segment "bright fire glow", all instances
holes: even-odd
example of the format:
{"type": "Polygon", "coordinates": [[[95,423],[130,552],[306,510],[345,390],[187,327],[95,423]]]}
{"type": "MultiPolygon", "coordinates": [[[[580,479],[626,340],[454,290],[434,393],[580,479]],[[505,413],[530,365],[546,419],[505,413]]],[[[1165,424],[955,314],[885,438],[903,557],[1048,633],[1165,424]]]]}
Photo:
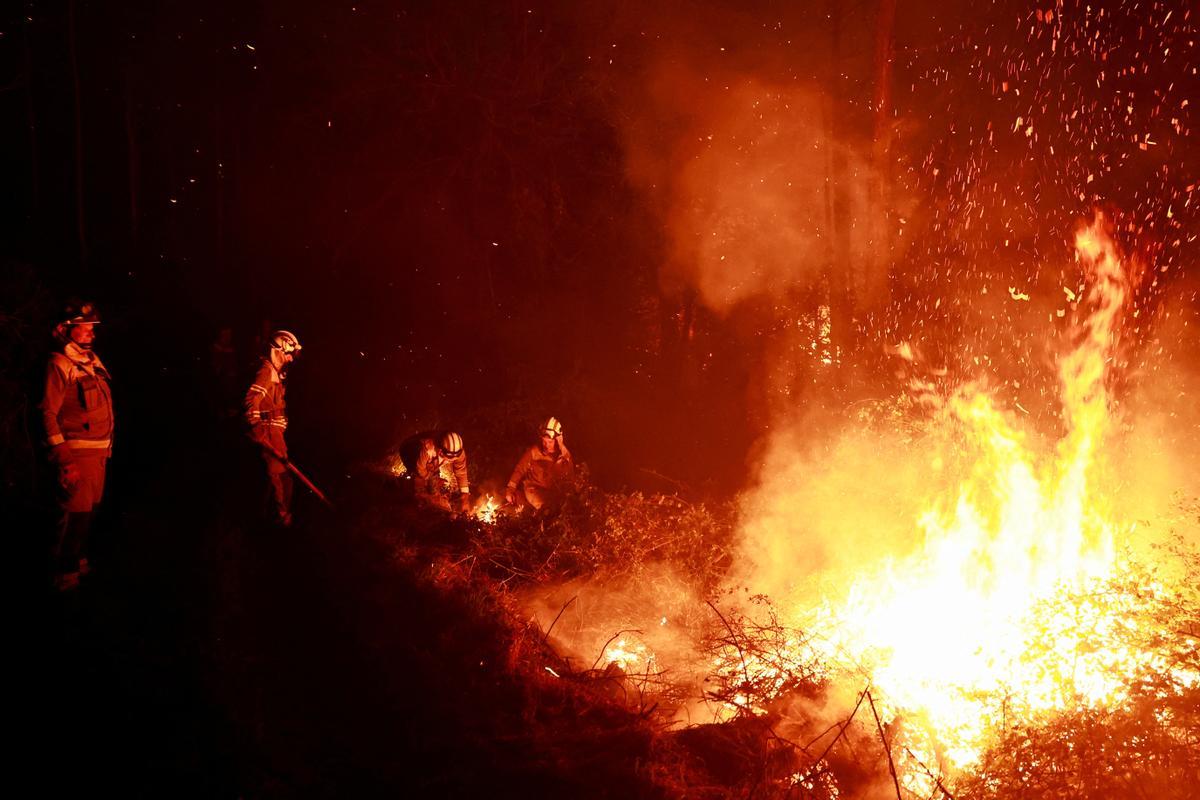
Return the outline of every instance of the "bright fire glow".
{"type": "Polygon", "coordinates": [[[500,506],[492,495],[487,495],[485,501],[477,506],[474,511],[474,515],[476,519],[486,524],[493,524],[496,520],[498,511],[500,506]]]}
{"type": "MultiPolygon", "coordinates": [[[[977,456],[970,474],[953,498],[936,502],[918,521],[925,538],[919,553],[856,581],[841,607],[828,608],[836,635],[834,651],[849,655],[886,697],[889,707],[921,719],[942,745],[947,762],[960,768],[976,761],[993,723],[979,698],[1005,694],[1025,712],[1062,708],[1069,696],[1094,704],[1114,701],[1118,689],[1109,670],[1113,654],[1094,653],[1078,662],[1067,686],[1059,673],[1022,658],[1032,639],[1061,630],[1066,648],[1078,621],[1036,618],[1039,605],[1064,588],[1080,590],[1114,570],[1114,526],[1089,484],[1089,472],[1109,422],[1108,370],[1117,340],[1117,323],[1130,295],[1120,258],[1099,217],[1078,234],[1075,247],[1089,277],[1088,313],[1077,345],[1059,361],[1064,434],[1053,453],[1037,453],[1013,418],[980,389],[967,385],[950,398],[948,410],[977,456]]],[[[1104,607],[1097,603],[1084,613],[1104,615],[1104,607]]]]}
{"type": "Polygon", "coordinates": [[[606,665],[616,663],[624,672],[641,672],[648,669],[653,657],[647,647],[639,642],[623,636],[608,646],[605,651],[603,661],[606,665]]]}
{"type": "MultiPolygon", "coordinates": [[[[1080,646],[1083,632],[1117,624],[1116,613],[1101,596],[1060,611],[1048,601],[1063,592],[1086,592],[1116,571],[1115,536],[1128,530],[1109,517],[1092,475],[1110,420],[1109,372],[1119,339],[1119,323],[1131,297],[1129,275],[1100,215],[1077,235],[1075,247],[1090,286],[1079,307],[1087,311],[1059,365],[1063,433],[1054,447],[1040,447],[1024,431],[1017,416],[1005,410],[979,385],[963,386],[945,402],[946,419],[970,464],[968,476],[951,496],[935,499],[917,521],[924,541],[913,555],[860,571],[846,593],[816,609],[795,609],[789,618],[825,638],[810,643],[819,659],[871,687],[887,718],[903,717],[916,738],[927,737],[928,745],[920,745],[922,760],[953,769],[973,765],[1001,725],[998,708],[1032,716],[1062,708],[1120,703],[1123,681],[1150,657],[1139,653],[1088,650],[1080,646]],[[1030,656],[1033,643],[1054,657],[1054,663],[1030,656]]],[[[741,672],[746,664],[726,665],[741,672]]]]}
{"type": "Polygon", "coordinates": [[[407,473],[407,468],[398,452],[389,458],[388,463],[388,470],[393,477],[404,477],[407,473]]]}

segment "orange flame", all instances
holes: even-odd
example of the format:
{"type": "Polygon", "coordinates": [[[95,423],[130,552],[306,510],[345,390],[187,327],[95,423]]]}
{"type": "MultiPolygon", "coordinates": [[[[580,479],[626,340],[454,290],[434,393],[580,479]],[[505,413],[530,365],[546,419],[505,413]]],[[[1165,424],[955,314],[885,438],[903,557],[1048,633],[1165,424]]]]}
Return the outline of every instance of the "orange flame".
{"type": "MultiPolygon", "coordinates": [[[[925,731],[930,743],[921,756],[951,769],[975,764],[999,724],[994,699],[1003,696],[1005,707],[1035,714],[1063,707],[1066,702],[1104,704],[1118,701],[1122,683],[1111,675],[1113,664],[1138,665],[1137,653],[1086,652],[1073,660],[1071,674],[1029,658],[1029,642],[1055,635],[1060,649],[1075,646],[1079,620],[1048,617],[1048,601],[1064,590],[1080,590],[1115,573],[1114,534],[1124,529],[1110,518],[1092,476],[1110,420],[1109,373],[1118,342],[1120,320],[1132,293],[1121,255],[1106,232],[1102,214],[1092,224],[1081,229],[1074,244],[1090,286],[1081,306],[1089,310],[1058,366],[1064,434],[1053,448],[1039,447],[1016,415],[1003,409],[979,384],[963,385],[944,402],[945,420],[955,433],[956,455],[971,457],[969,473],[952,497],[933,499],[917,521],[924,540],[915,553],[861,572],[843,595],[810,610],[796,609],[792,617],[809,630],[832,631],[830,637],[815,645],[819,657],[846,674],[866,679],[883,698],[889,719],[903,715],[913,729],[925,731]]],[[[1107,609],[1099,602],[1071,609],[1102,621],[1107,609]]]]}
{"type": "Polygon", "coordinates": [[[606,648],[603,659],[606,664],[615,663],[624,670],[628,670],[632,667],[638,667],[647,657],[647,652],[644,645],[621,638],[606,648]]]}
{"type": "Polygon", "coordinates": [[[1099,216],[1076,236],[1076,249],[1092,283],[1086,299],[1090,309],[1077,344],[1059,362],[1064,434],[1053,454],[1039,454],[1013,416],[997,407],[993,399],[978,387],[964,386],[950,400],[949,411],[978,457],[952,503],[935,502],[919,520],[925,544],[917,554],[855,583],[843,605],[828,612],[840,621],[837,648],[853,658],[885,693],[891,706],[924,719],[944,748],[946,760],[959,767],[974,762],[984,745],[990,721],[976,698],[998,692],[1015,694],[1013,700],[1032,710],[1048,710],[1060,704],[1063,691],[1082,692],[1090,702],[1107,702],[1117,687],[1086,663],[1078,665],[1073,688],[1059,685],[1037,665],[1021,661],[1030,637],[1039,633],[1033,615],[1039,604],[1064,587],[1082,588],[1088,581],[1109,576],[1114,566],[1114,529],[1088,480],[1109,422],[1108,373],[1117,340],[1117,325],[1130,293],[1120,257],[1099,216]]]}
{"type": "Polygon", "coordinates": [[[491,524],[495,523],[500,506],[492,495],[488,494],[484,502],[478,505],[473,512],[475,518],[485,524],[491,524]]]}

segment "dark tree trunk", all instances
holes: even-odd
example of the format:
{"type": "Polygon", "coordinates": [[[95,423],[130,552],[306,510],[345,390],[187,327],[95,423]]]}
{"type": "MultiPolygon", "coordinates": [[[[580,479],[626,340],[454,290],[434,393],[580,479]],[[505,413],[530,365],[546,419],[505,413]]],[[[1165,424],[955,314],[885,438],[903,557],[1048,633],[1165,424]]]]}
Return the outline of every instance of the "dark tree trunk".
{"type": "Polygon", "coordinates": [[[832,240],[825,276],[830,310],[830,334],[836,360],[840,360],[854,349],[853,319],[855,304],[854,267],[850,244],[850,229],[846,148],[841,143],[846,141],[841,99],[843,87],[839,77],[842,73],[842,5],[836,0],[831,0],[827,6],[831,38],[826,126],[829,178],[826,185],[826,204],[827,230],[832,240]]]}
{"type": "Polygon", "coordinates": [[[875,79],[873,147],[873,176],[871,185],[872,245],[870,255],[871,265],[869,295],[873,303],[886,303],[887,277],[892,266],[893,232],[891,157],[892,133],[892,79],[894,55],[894,25],[897,0],[880,0],[877,19],[875,53],[875,79]]]}
{"type": "Polygon", "coordinates": [[[140,236],[139,188],[140,178],[140,158],[134,109],[132,66],[126,63],[125,74],[124,121],[127,149],[127,171],[131,252],[137,254],[140,236]]]}
{"type": "Polygon", "coordinates": [[[217,268],[216,274],[226,275],[228,267],[228,229],[229,223],[225,179],[225,168],[228,155],[226,144],[229,138],[226,108],[231,103],[236,103],[223,88],[228,85],[225,68],[228,50],[221,45],[233,38],[231,21],[224,17],[210,29],[213,38],[210,44],[211,65],[209,74],[214,82],[213,110],[212,150],[215,167],[212,172],[212,183],[211,194],[213,205],[214,246],[212,254],[217,268]]]}
{"type": "Polygon", "coordinates": [[[214,206],[214,256],[220,270],[224,270],[227,260],[226,233],[227,228],[225,190],[223,175],[224,169],[224,123],[223,104],[220,91],[214,101],[213,122],[213,151],[217,164],[214,174],[213,198],[214,206]]]}
{"type": "Polygon", "coordinates": [[[40,208],[41,197],[37,122],[34,98],[33,72],[33,52],[31,23],[32,13],[25,13],[23,23],[23,79],[25,83],[27,122],[29,140],[30,168],[30,213],[36,218],[40,208]]]}
{"type": "Polygon", "coordinates": [[[69,58],[73,87],[74,113],[75,179],[76,216],[79,260],[80,266],[86,270],[88,259],[88,250],[86,232],[84,185],[84,157],[81,88],[76,39],[76,3],[72,0],[68,1],[68,38],[69,58]]]}

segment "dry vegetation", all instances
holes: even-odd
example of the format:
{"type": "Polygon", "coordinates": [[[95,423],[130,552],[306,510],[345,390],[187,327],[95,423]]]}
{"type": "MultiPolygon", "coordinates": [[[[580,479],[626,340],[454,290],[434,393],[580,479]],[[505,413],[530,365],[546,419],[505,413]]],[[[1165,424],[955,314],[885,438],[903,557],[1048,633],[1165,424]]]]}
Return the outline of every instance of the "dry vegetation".
{"type": "Polygon", "coordinates": [[[1072,608],[1099,601],[1118,612],[1118,624],[1102,629],[1083,625],[1074,632],[1080,637],[1075,652],[1057,652],[1064,675],[1069,680],[1071,659],[1077,652],[1134,651],[1144,654],[1145,662],[1125,683],[1126,702],[1114,708],[1097,708],[1081,701],[1052,716],[1017,718],[999,737],[973,775],[963,781],[959,796],[985,798],[1187,798],[1195,796],[1200,766],[1200,555],[1180,540],[1164,550],[1169,562],[1180,570],[1166,579],[1151,568],[1130,567],[1097,594],[1069,596],[1060,601],[1072,608]]]}
{"type": "MultiPolygon", "coordinates": [[[[766,597],[732,605],[720,587],[730,565],[735,520],[732,508],[694,505],[671,496],[605,493],[581,480],[579,490],[557,514],[503,517],[495,524],[409,520],[411,535],[392,524],[380,529],[403,569],[425,571],[439,590],[469,596],[480,615],[506,632],[509,677],[525,685],[531,747],[559,735],[563,719],[588,720],[573,734],[596,753],[636,754],[639,793],[673,797],[954,797],[959,798],[1190,797],[1200,770],[1200,560],[1181,540],[1164,555],[1182,571],[1168,578],[1135,564],[1102,591],[1102,601],[1121,609],[1122,625],[1083,632],[1076,651],[1130,644],[1153,657],[1127,688],[1128,701],[1113,710],[1079,705],[1054,716],[1012,714],[974,773],[947,779],[906,749],[903,730],[882,720],[868,683],[835,719],[815,710],[831,705],[822,667],[804,646],[806,633],[780,624],[766,597]],[[592,662],[555,651],[554,627],[571,602],[569,596],[548,626],[532,620],[520,598],[531,590],[574,580],[649,583],[648,592],[685,593],[697,606],[686,623],[708,675],[702,685],[653,661],[625,671],[599,657],[592,662]],[[723,711],[719,722],[679,726],[677,709],[701,698],[723,711]],[[895,780],[892,770],[921,772],[924,781],[895,780]],[[910,787],[923,782],[929,788],[917,796],[910,787]]],[[[1200,521],[1194,505],[1181,504],[1179,520],[1190,527],[1200,521]]],[[[1062,603],[1096,602],[1093,595],[1061,598],[1062,603]]],[[[1060,667],[1069,674],[1071,653],[1062,653],[1060,667]]]]}

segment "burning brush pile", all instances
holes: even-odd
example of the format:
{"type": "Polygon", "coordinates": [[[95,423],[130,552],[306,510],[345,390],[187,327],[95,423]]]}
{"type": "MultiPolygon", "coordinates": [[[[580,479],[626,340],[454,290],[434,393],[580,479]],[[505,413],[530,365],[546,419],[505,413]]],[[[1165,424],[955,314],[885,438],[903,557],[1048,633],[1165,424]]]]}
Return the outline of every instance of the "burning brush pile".
{"type": "MultiPolygon", "coordinates": [[[[893,439],[902,458],[922,462],[924,492],[900,499],[870,489],[871,469],[831,445],[822,468],[776,469],[733,508],[694,505],[674,497],[605,493],[584,481],[557,514],[508,517],[485,513],[464,524],[460,545],[437,551],[433,579],[447,591],[474,591],[511,630],[510,670],[585,705],[600,704],[649,731],[657,744],[644,754],[646,780],[664,795],[722,797],[1190,797],[1200,770],[1200,557],[1192,547],[1200,522],[1200,506],[1183,496],[1155,519],[1123,519],[1110,492],[1109,453],[1120,437],[1110,387],[1137,277],[1098,220],[1079,232],[1075,248],[1088,285],[1075,306],[1076,325],[1057,361],[1061,426],[1052,438],[1033,432],[980,381],[948,388],[918,420],[911,404],[881,404],[885,413],[861,412],[854,421],[861,441],[893,439]],[[858,531],[852,561],[812,555],[821,548],[821,516],[839,515],[858,531]],[[884,543],[890,532],[869,526],[868,506],[910,532],[902,544],[884,543]]],[[[880,461],[893,455],[880,443],[871,452],[880,461]]]]}

